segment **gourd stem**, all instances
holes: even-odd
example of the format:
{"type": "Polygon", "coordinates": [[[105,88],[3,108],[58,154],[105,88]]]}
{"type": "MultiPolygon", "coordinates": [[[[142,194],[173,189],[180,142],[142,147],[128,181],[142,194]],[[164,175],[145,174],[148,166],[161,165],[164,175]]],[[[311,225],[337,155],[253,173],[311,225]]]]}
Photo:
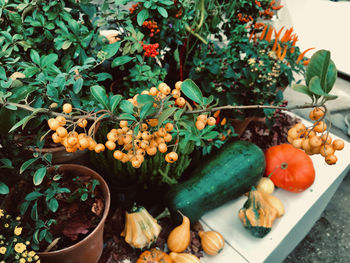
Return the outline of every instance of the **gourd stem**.
{"type": "Polygon", "coordinates": [[[280,168],[284,170],[288,168],[288,163],[283,162],[280,167],[280,168]]]}

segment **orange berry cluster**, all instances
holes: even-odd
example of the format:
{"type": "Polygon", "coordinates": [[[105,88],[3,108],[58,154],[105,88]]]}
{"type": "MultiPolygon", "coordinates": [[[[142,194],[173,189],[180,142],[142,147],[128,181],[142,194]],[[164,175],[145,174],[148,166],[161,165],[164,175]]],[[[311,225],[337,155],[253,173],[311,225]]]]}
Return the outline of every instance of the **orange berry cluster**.
{"type": "MultiPolygon", "coordinates": [[[[65,147],[67,152],[76,152],[79,148],[79,150],[83,150],[87,149],[96,151],[97,153],[105,150],[105,146],[102,144],[98,144],[92,137],[87,135],[85,132],[81,133],[78,133],[74,130],[69,132],[66,126],[67,122],[66,118],[62,115],[60,115],[55,118],[51,118],[47,121],[50,130],[54,131],[51,137],[54,143],[60,143],[65,147]]],[[[72,112],[72,105],[68,103],[63,105],[63,113],[68,114],[72,112]]],[[[75,124],[81,128],[85,128],[88,123],[86,119],[79,119],[75,124]]]]}
{"type": "Polygon", "coordinates": [[[139,2],[133,5],[132,6],[129,10],[130,14],[133,14],[140,4],[139,2]]]}
{"type": "Polygon", "coordinates": [[[326,123],[321,120],[324,115],[324,111],[320,108],[315,108],[310,112],[309,116],[311,120],[316,121],[312,127],[307,128],[304,124],[300,123],[295,124],[288,132],[288,141],[296,148],[304,150],[307,154],[311,155],[316,154],[320,154],[324,157],[327,164],[332,165],[337,162],[337,158],[334,154],[336,150],[342,150],[344,147],[344,141],[340,139],[336,139],[332,141],[332,139],[328,132],[326,123]]]}
{"type": "MultiPolygon", "coordinates": [[[[155,97],[156,102],[166,98],[168,96],[172,96],[175,100],[175,105],[179,107],[181,107],[185,106],[186,102],[186,100],[182,97],[181,96],[181,85],[182,83],[183,82],[180,81],[176,82],[175,87],[176,88],[172,89],[165,83],[160,83],[156,89],[156,87],[152,87],[148,90],[144,90],[141,94],[146,94],[150,95],[154,97],[155,97]]],[[[136,100],[135,98],[134,101],[136,100]]],[[[158,105],[153,105],[156,106],[158,105]]]]}
{"type": "MultiPolygon", "coordinates": [[[[173,139],[172,133],[174,126],[170,121],[161,127],[158,127],[158,119],[147,119],[145,123],[140,124],[140,128],[137,134],[134,134],[134,131],[129,123],[125,120],[120,121],[118,129],[111,129],[107,135],[107,141],[105,145],[107,149],[114,151],[113,156],[114,158],[123,162],[123,163],[130,162],[134,168],[139,168],[145,159],[145,155],[154,156],[157,152],[164,153],[169,152],[165,156],[165,162],[172,163],[178,160],[178,154],[174,151],[168,152],[168,145],[173,139]],[[122,147],[117,150],[118,145],[122,147]]],[[[175,84],[175,89],[172,90],[165,82],[158,85],[158,88],[153,87],[140,93],[155,97],[155,101],[159,101],[166,98],[167,96],[171,96],[176,100],[180,98],[184,100],[181,96],[181,80],[175,84]]],[[[138,106],[137,99],[138,94],[128,100],[136,107],[138,106]]],[[[154,107],[158,107],[157,103],[154,103],[154,107]]]]}
{"type": "Polygon", "coordinates": [[[149,29],[151,33],[150,32],[150,37],[152,37],[155,35],[153,34],[157,34],[161,31],[160,30],[158,27],[157,22],[153,21],[144,21],[142,25],[144,27],[149,29]]]}
{"type": "Polygon", "coordinates": [[[153,44],[149,44],[149,45],[142,44],[143,48],[144,52],[145,50],[144,56],[147,57],[155,57],[160,54],[159,53],[157,50],[159,46],[159,44],[157,43],[153,44]]]}
{"type": "Polygon", "coordinates": [[[203,130],[206,126],[207,125],[212,126],[216,124],[216,119],[213,117],[209,117],[205,114],[202,114],[197,117],[195,125],[198,130],[203,130]]]}
{"type": "MultiPolygon", "coordinates": [[[[173,124],[169,122],[159,129],[152,131],[151,127],[157,126],[158,122],[156,119],[152,119],[153,121],[148,122],[149,125],[142,123],[140,129],[136,135],[126,120],[120,121],[118,129],[111,129],[107,135],[107,141],[105,144],[108,149],[114,151],[113,156],[114,158],[123,162],[123,163],[130,162],[134,168],[139,168],[143,162],[146,154],[153,157],[158,151],[165,154],[168,150],[168,146],[167,143],[171,142],[173,138],[170,132],[173,130],[173,124]],[[117,150],[116,149],[118,144],[122,148],[117,150]]],[[[173,151],[166,154],[165,159],[167,162],[172,163],[178,159],[177,153],[173,151]]]]}

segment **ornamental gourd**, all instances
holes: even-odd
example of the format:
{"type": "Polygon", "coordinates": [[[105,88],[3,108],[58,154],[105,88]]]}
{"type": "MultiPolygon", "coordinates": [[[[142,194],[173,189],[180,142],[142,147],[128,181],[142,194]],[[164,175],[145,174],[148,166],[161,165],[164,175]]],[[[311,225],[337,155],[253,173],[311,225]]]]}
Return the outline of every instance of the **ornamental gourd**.
{"type": "Polygon", "coordinates": [[[168,237],[167,244],[169,249],[173,252],[182,252],[187,248],[190,243],[190,222],[189,218],[183,215],[182,216],[182,220],[183,218],[182,224],[174,228],[170,233],[168,237]]]}
{"type": "Polygon", "coordinates": [[[310,187],[313,183],[315,178],[315,170],[311,158],[303,151],[299,149],[295,148],[289,144],[282,144],[268,148],[265,153],[266,166],[265,173],[267,175],[271,175],[270,178],[273,182],[275,186],[279,187],[288,191],[295,192],[301,192],[305,190],[310,187]]]}
{"type": "Polygon", "coordinates": [[[152,250],[147,250],[145,251],[141,254],[136,262],[137,263],[149,263],[151,262],[173,263],[173,261],[171,257],[166,253],[158,249],[154,248],[150,249],[152,250]]]}
{"type": "Polygon", "coordinates": [[[157,222],[157,220],[152,217],[144,207],[140,206],[134,206],[130,212],[126,212],[125,228],[121,234],[121,236],[125,237],[125,241],[132,247],[142,249],[146,247],[149,248],[157,239],[161,230],[161,226],[157,222]]]}
{"type": "Polygon", "coordinates": [[[209,231],[203,232],[205,231],[199,231],[199,235],[201,239],[201,245],[205,253],[209,255],[216,255],[221,252],[224,246],[225,242],[223,236],[219,233],[215,231],[209,231]]]}
{"type": "Polygon", "coordinates": [[[186,253],[180,253],[172,252],[169,254],[171,258],[172,258],[174,263],[200,263],[200,261],[198,257],[192,254],[186,253]]]}
{"type": "Polygon", "coordinates": [[[245,228],[249,230],[253,236],[260,238],[264,237],[271,231],[272,225],[276,218],[281,217],[284,213],[284,207],[282,202],[275,196],[256,190],[254,186],[248,195],[248,199],[242,208],[239,212],[239,217],[243,224],[245,228]]]}

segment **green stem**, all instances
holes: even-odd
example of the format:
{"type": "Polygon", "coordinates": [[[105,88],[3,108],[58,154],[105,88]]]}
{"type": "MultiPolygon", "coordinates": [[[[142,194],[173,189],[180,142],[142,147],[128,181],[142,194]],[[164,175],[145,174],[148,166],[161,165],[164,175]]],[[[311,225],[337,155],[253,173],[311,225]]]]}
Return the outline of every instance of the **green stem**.
{"type": "Polygon", "coordinates": [[[186,31],[187,31],[191,34],[197,38],[205,44],[207,45],[208,43],[206,40],[197,33],[192,30],[190,26],[186,24],[185,27],[186,31]]]}

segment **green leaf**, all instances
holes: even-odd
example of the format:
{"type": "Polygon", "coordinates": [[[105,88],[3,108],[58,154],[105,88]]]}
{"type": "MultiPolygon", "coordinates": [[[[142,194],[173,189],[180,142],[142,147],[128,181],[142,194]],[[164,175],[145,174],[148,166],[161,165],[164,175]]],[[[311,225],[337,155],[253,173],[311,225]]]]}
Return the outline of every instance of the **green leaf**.
{"type": "Polygon", "coordinates": [[[0,163],[2,163],[2,165],[0,167],[1,168],[13,168],[13,166],[11,160],[6,158],[2,158],[0,159],[0,163]]]}
{"type": "Polygon", "coordinates": [[[81,78],[78,78],[75,82],[73,86],[73,91],[75,94],[79,94],[79,93],[81,90],[83,86],[83,82],[84,82],[83,78],[79,77],[81,78]]]}
{"type": "Polygon", "coordinates": [[[38,219],[38,214],[37,205],[37,201],[36,201],[33,206],[31,212],[31,218],[35,221],[39,220],[38,219]]]}
{"type": "Polygon", "coordinates": [[[170,107],[172,108],[167,108],[163,111],[159,117],[158,121],[158,125],[160,125],[171,116],[172,116],[177,109],[176,107],[170,107]]]}
{"type": "Polygon", "coordinates": [[[140,119],[143,119],[150,114],[150,113],[153,109],[153,103],[147,103],[149,104],[145,104],[141,107],[140,112],[140,119]]]}
{"type": "Polygon", "coordinates": [[[48,66],[53,65],[58,59],[58,55],[54,53],[50,54],[46,56],[43,56],[41,59],[40,66],[44,68],[48,66]]]}
{"type": "Polygon", "coordinates": [[[45,112],[47,110],[42,108],[38,108],[34,110],[31,114],[32,115],[26,116],[26,117],[22,119],[13,126],[9,131],[9,133],[13,131],[22,125],[22,130],[31,119],[36,118],[36,114],[41,112],[45,112]]]}
{"type": "Polygon", "coordinates": [[[127,113],[123,113],[119,115],[119,118],[122,120],[126,120],[137,121],[137,119],[131,114],[127,113]]]}
{"type": "Polygon", "coordinates": [[[174,116],[174,120],[176,121],[180,120],[181,116],[185,111],[185,109],[179,109],[175,112],[174,116]]]}
{"type": "Polygon", "coordinates": [[[0,194],[3,194],[4,195],[9,193],[9,189],[7,185],[2,182],[0,182],[0,194]]]}
{"type": "Polygon", "coordinates": [[[124,100],[120,103],[120,107],[122,111],[126,113],[133,114],[134,112],[134,108],[133,104],[129,101],[128,100],[124,100]]]}
{"type": "Polygon", "coordinates": [[[203,96],[201,91],[198,86],[194,83],[194,81],[190,79],[186,79],[182,84],[181,87],[181,91],[190,99],[201,105],[203,105],[203,96]]]}
{"type": "Polygon", "coordinates": [[[150,95],[144,94],[139,95],[137,97],[137,101],[138,105],[142,105],[150,103],[153,103],[154,101],[154,97],[150,95]]]}
{"type": "Polygon", "coordinates": [[[208,132],[202,135],[201,138],[202,139],[206,140],[213,139],[217,138],[219,136],[219,132],[215,131],[211,131],[209,132],[208,132]]]}
{"type": "Polygon", "coordinates": [[[4,106],[6,107],[5,108],[9,109],[10,110],[16,111],[17,110],[17,106],[9,104],[8,104],[4,106]]]}
{"type": "Polygon", "coordinates": [[[112,63],[112,67],[115,67],[123,65],[131,61],[132,60],[134,60],[134,58],[129,56],[121,56],[116,58],[115,58],[112,63]]]}
{"type": "Polygon", "coordinates": [[[33,118],[32,115],[29,115],[22,119],[14,125],[13,126],[9,131],[9,133],[10,133],[15,130],[22,125],[23,125],[29,121],[29,120],[33,118]]]}
{"type": "Polygon", "coordinates": [[[108,98],[105,89],[103,87],[96,85],[90,88],[91,93],[95,99],[98,103],[102,104],[105,109],[109,109],[107,104],[108,100],[108,98]]]}
{"type": "Polygon", "coordinates": [[[157,9],[160,15],[164,17],[165,18],[169,17],[168,16],[168,13],[165,8],[158,6],[157,9]]]}
{"type": "Polygon", "coordinates": [[[3,67],[0,67],[0,79],[5,80],[7,80],[7,78],[5,70],[3,67]]]}
{"type": "Polygon", "coordinates": [[[44,239],[47,233],[47,229],[42,229],[44,230],[41,230],[39,234],[38,239],[40,242],[44,239]]]}
{"type": "Polygon", "coordinates": [[[88,193],[83,193],[81,196],[80,200],[82,201],[86,201],[88,197],[88,193]]]}
{"type": "Polygon", "coordinates": [[[30,159],[23,163],[20,168],[20,174],[21,174],[32,164],[37,160],[37,158],[33,158],[31,159],[30,159]]]}
{"type": "Polygon", "coordinates": [[[40,56],[38,52],[34,49],[31,49],[30,53],[30,57],[33,62],[38,65],[40,65],[40,56]]]}
{"type": "Polygon", "coordinates": [[[71,46],[72,42],[68,40],[67,40],[63,42],[62,47],[63,50],[66,50],[71,46]]]}
{"type": "Polygon", "coordinates": [[[333,61],[331,60],[328,68],[326,80],[325,86],[323,87],[325,92],[328,93],[331,91],[334,86],[335,82],[337,78],[337,70],[335,65],[333,61]]]}
{"type": "Polygon", "coordinates": [[[121,41],[118,41],[112,44],[108,44],[105,46],[104,46],[102,50],[107,53],[106,57],[104,58],[108,59],[114,56],[118,51],[120,47],[121,43],[121,41]]]}
{"type": "Polygon", "coordinates": [[[313,94],[312,93],[307,86],[299,84],[293,84],[292,87],[292,89],[296,91],[307,95],[311,98],[313,97],[313,94]]]}
{"type": "Polygon", "coordinates": [[[112,79],[112,78],[111,74],[104,72],[96,74],[97,80],[97,82],[103,81],[107,79],[112,79]]]}
{"type": "Polygon", "coordinates": [[[51,198],[48,203],[48,205],[49,209],[53,212],[56,212],[59,206],[58,202],[55,198],[51,198]]]}
{"type": "Polygon", "coordinates": [[[35,200],[40,197],[44,195],[43,194],[39,192],[35,191],[33,192],[32,192],[26,195],[25,200],[27,201],[31,201],[35,200]]]}
{"type": "Polygon", "coordinates": [[[308,87],[309,83],[313,77],[318,76],[320,80],[321,87],[326,93],[330,92],[334,84],[337,77],[337,71],[334,63],[330,58],[330,52],[326,50],[319,50],[313,54],[307,67],[305,74],[305,80],[308,87]]]}
{"type": "Polygon", "coordinates": [[[149,17],[149,13],[148,9],[143,9],[138,13],[137,18],[137,22],[139,26],[142,26],[143,22],[149,17]]]}
{"type": "Polygon", "coordinates": [[[28,78],[32,77],[34,75],[40,71],[41,70],[37,67],[32,66],[34,67],[29,67],[25,68],[25,70],[23,72],[24,75],[28,78]]]}
{"type": "Polygon", "coordinates": [[[46,167],[42,167],[40,168],[34,173],[33,180],[34,185],[40,185],[42,182],[45,176],[47,171],[46,167]]]}
{"type": "Polygon", "coordinates": [[[114,113],[116,109],[122,98],[122,96],[120,95],[114,95],[111,97],[110,98],[109,102],[110,110],[114,113]]]}

